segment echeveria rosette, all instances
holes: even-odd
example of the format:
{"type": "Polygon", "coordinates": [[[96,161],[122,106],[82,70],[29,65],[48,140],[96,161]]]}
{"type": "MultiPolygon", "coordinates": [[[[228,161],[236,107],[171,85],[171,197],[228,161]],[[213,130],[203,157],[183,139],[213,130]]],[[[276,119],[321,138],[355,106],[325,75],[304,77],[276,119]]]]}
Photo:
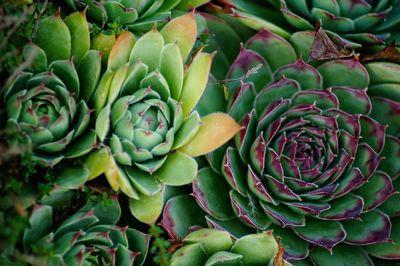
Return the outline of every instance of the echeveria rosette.
{"type": "Polygon", "coordinates": [[[236,134],[241,127],[231,118],[224,113],[213,113],[201,118],[197,111],[192,111],[201,97],[206,85],[213,55],[199,51],[195,53],[189,65],[184,64],[195,42],[197,31],[193,13],[171,20],[159,33],[155,28],[141,37],[135,43],[133,35],[129,32],[121,33],[110,53],[108,66],[90,100],[96,112],[96,133],[103,146],[90,155],[85,164],[91,173],[89,179],[104,173],[113,189],[120,190],[131,198],[130,203],[131,212],[140,220],[147,223],[153,223],[161,212],[163,204],[163,184],[174,186],[184,185],[192,182],[196,175],[198,167],[194,157],[205,154],[217,148],[236,134]]]}
{"type": "Polygon", "coordinates": [[[131,31],[141,33],[149,31],[157,22],[159,25],[167,22],[171,17],[171,11],[175,9],[180,10],[186,10],[193,9],[210,1],[211,0],[138,0],[107,0],[103,1],[81,0],[64,0],[67,4],[76,10],[81,10],[86,9],[87,14],[91,22],[99,24],[99,26],[103,27],[107,24],[117,23],[131,31]]]}
{"type": "Polygon", "coordinates": [[[344,257],[351,253],[355,264],[370,265],[371,260],[359,246],[389,241],[392,227],[390,219],[384,208],[379,208],[395,191],[392,181],[394,177],[382,161],[386,157],[391,157],[390,162],[399,161],[398,153],[391,153],[392,146],[397,152],[399,144],[385,141],[389,137],[386,127],[370,116],[383,110],[375,110],[374,100],[368,96],[369,74],[356,58],[345,60],[328,61],[315,68],[298,58],[290,43],[266,30],[262,30],[248,41],[241,51],[229,72],[228,80],[235,80],[256,66],[258,72],[248,78],[246,82],[228,84],[230,96],[229,113],[245,128],[235,137],[235,143],[211,154],[209,160],[214,172],[209,168],[202,169],[193,185],[193,193],[200,206],[208,213],[207,222],[214,227],[223,228],[239,236],[249,231],[251,227],[258,230],[273,229],[275,234],[282,237],[287,259],[300,260],[308,257],[318,265],[326,265],[326,252],[330,261],[335,260],[335,265],[345,265],[344,257]],[[343,244],[355,245],[351,249],[343,244]],[[217,173],[225,177],[224,181],[217,173]],[[332,256],[327,252],[333,250],[332,256]]]}
{"type": "Polygon", "coordinates": [[[147,255],[150,237],[132,228],[116,226],[121,214],[121,209],[117,199],[114,197],[109,200],[97,203],[92,203],[88,202],[85,206],[67,218],[58,226],[54,225],[54,217],[56,214],[51,205],[35,205],[31,216],[29,220],[29,227],[24,231],[23,242],[24,248],[26,253],[31,255],[35,258],[38,265],[110,265],[133,265],[138,266],[143,264],[147,255]]]}
{"type": "Polygon", "coordinates": [[[33,158],[39,165],[51,167],[58,163],[64,158],[76,158],[89,152],[96,143],[96,136],[94,131],[86,131],[89,125],[91,112],[82,96],[87,89],[96,85],[100,74],[100,52],[89,50],[90,44],[89,29],[84,13],[75,12],[62,20],[59,14],[45,18],[38,25],[36,34],[33,43],[28,44],[24,49],[25,58],[31,63],[29,68],[20,73],[10,84],[4,95],[8,118],[7,125],[8,129],[26,134],[32,145],[34,154],[33,158]],[[94,59],[89,67],[86,63],[89,57],[94,59]],[[87,73],[94,74],[88,78],[87,73]]]}
{"type": "Polygon", "coordinates": [[[258,29],[265,27],[285,37],[288,36],[286,32],[303,31],[312,31],[320,20],[322,27],[332,35],[342,39],[346,39],[358,44],[383,44],[389,41],[398,39],[396,29],[400,22],[400,15],[399,17],[400,5],[398,0],[387,1],[351,0],[314,1],[308,0],[293,1],[287,0],[269,0],[262,4],[250,3],[243,3],[242,1],[230,0],[229,3],[238,10],[233,13],[237,17],[248,26],[258,29]]]}
{"type": "Polygon", "coordinates": [[[197,266],[236,265],[291,265],[279,257],[278,249],[279,250],[278,244],[271,232],[265,232],[257,234],[250,234],[234,241],[228,232],[214,229],[200,229],[190,233],[186,237],[182,239],[182,246],[173,253],[171,260],[171,266],[181,266],[190,265],[197,266]]]}

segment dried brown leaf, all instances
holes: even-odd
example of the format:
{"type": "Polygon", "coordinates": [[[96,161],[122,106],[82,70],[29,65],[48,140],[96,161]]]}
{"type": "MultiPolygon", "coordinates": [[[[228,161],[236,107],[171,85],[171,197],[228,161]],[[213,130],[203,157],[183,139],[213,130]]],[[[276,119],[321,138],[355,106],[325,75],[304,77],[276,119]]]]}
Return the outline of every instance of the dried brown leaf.
{"type": "Polygon", "coordinates": [[[278,237],[276,237],[276,238],[278,245],[278,252],[274,258],[274,266],[283,266],[285,265],[283,257],[284,255],[284,248],[282,244],[281,243],[281,239],[278,237]]]}
{"type": "Polygon", "coordinates": [[[349,51],[343,44],[329,37],[327,33],[321,27],[319,22],[316,27],[315,37],[312,46],[311,53],[310,57],[315,60],[329,60],[333,59],[346,58],[350,57],[354,55],[354,51],[349,51]]]}
{"type": "Polygon", "coordinates": [[[390,45],[381,50],[374,54],[364,55],[360,56],[360,60],[363,62],[380,61],[387,61],[396,63],[400,63],[400,48],[396,47],[396,45],[394,44],[390,44],[390,45]]]}

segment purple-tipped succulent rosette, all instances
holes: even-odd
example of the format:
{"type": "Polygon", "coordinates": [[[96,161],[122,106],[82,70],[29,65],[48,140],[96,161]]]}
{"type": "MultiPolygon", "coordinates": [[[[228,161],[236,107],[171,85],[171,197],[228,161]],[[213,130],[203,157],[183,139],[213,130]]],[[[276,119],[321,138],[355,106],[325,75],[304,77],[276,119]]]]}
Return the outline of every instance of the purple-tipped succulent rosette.
{"type": "Polygon", "coordinates": [[[399,188],[396,182],[399,172],[398,167],[392,167],[400,161],[398,131],[395,118],[399,111],[399,102],[378,96],[368,94],[371,84],[384,84],[382,80],[374,80],[371,64],[364,66],[355,58],[327,61],[315,67],[297,58],[298,49],[282,38],[263,29],[245,44],[228,73],[228,81],[243,78],[241,82],[230,82],[227,87],[230,94],[228,111],[244,128],[236,137],[234,143],[209,155],[210,168],[202,169],[193,185],[193,194],[197,202],[207,213],[207,220],[210,226],[227,230],[238,237],[252,228],[258,230],[274,229],[274,234],[281,237],[287,260],[302,260],[308,257],[318,266],[328,262],[344,266],[346,256],[352,255],[358,265],[373,265],[372,260],[365,250],[376,257],[385,257],[369,251],[378,243],[389,245],[397,229],[392,226],[396,220],[390,217],[399,214],[399,207],[387,206],[386,201],[391,201],[399,188]]]}

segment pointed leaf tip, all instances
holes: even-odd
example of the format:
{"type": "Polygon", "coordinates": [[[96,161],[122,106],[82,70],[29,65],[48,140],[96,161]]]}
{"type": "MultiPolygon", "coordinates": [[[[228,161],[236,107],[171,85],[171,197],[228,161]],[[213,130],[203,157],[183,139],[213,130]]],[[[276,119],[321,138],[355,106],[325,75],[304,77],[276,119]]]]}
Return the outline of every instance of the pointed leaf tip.
{"type": "Polygon", "coordinates": [[[55,15],[46,18],[40,21],[37,27],[36,35],[34,41],[38,46],[46,52],[48,64],[56,60],[66,60],[70,58],[71,52],[71,35],[68,27],[57,13],[55,15]],[[51,36],[51,38],[48,37],[51,36]]]}
{"type": "Polygon", "coordinates": [[[84,163],[84,167],[89,170],[89,174],[87,180],[91,180],[99,176],[106,171],[106,167],[109,163],[109,158],[110,154],[106,148],[102,148],[95,150],[88,155],[84,163]]]}
{"type": "Polygon", "coordinates": [[[198,156],[206,154],[216,149],[225,143],[243,128],[239,124],[228,115],[223,113],[213,113],[202,118],[202,125],[199,130],[197,134],[191,139],[191,141],[178,150],[192,156],[198,156]]]}
{"type": "Polygon", "coordinates": [[[183,112],[185,117],[189,114],[196,105],[200,99],[203,94],[206,87],[213,57],[213,55],[211,54],[199,52],[195,57],[188,70],[185,74],[182,91],[180,96],[180,100],[182,103],[183,112]]]}
{"type": "Polygon", "coordinates": [[[118,68],[129,61],[130,54],[135,42],[134,36],[131,32],[123,31],[118,37],[110,52],[108,60],[108,69],[114,71],[118,70],[118,68]]]}
{"type": "Polygon", "coordinates": [[[176,42],[180,49],[182,56],[183,62],[185,62],[187,57],[192,49],[196,40],[197,32],[197,28],[193,12],[184,15],[176,18],[172,20],[162,29],[161,33],[163,36],[166,43],[172,43],[176,42]]]}
{"type": "Polygon", "coordinates": [[[89,26],[86,19],[85,14],[80,12],[76,12],[67,16],[64,21],[68,28],[70,32],[71,40],[71,55],[76,65],[80,65],[79,64],[82,58],[89,49],[90,47],[90,37],[89,26]]]}
{"type": "Polygon", "coordinates": [[[134,63],[139,60],[145,64],[149,67],[149,72],[159,69],[162,49],[165,44],[165,42],[162,35],[155,29],[155,30],[150,31],[145,34],[138,39],[133,48],[130,55],[129,59],[130,63],[134,63]]]}

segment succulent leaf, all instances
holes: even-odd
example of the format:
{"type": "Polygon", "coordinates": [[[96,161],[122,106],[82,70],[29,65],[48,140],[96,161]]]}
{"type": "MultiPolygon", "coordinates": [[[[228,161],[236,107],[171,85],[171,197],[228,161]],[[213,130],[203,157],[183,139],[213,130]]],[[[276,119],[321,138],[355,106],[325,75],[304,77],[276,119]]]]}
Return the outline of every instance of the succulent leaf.
{"type": "Polygon", "coordinates": [[[165,205],[163,211],[162,219],[160,224],[166,231],[171,238],[175,239],[179,239],[184,237],[188,230],[192,225],[206,226],[204,218],[204,214],[200,207],[196,203],[192,197],[188,195],[179,195],[168,200],[165,205]],[[182,210],[186,210],[184,216],[181,216],[182,210]]]}
{"type": "Polygon", "coordinates": [[[193,138],[189,142],[179,149],[180,151],[193,156],[198,156],[203,155],[210,152],[214,150],[226,142],[236,134],[242,128],[234,120],[227,115],[222,113],[214,113],[204,117],[201,121],[202,125],[201,125],[199,130],[193,138]]]}
{"type": "Polygon", "coordinates": [[[197,243],[201,243],[205,250],[207,255],[211,255],[217,252],[222,251],[226,251],[231,248],[233,244],[229,233],[223,231],[219,231],[212,229],[205,229],[207,228],[190,233],[181,241],[186,244],[197,243]]]}
{"type": "Polygon", "coordinates": [[[89,27],[84,13],[75,12],[71,14],[65,18],[65,23],[70,31],[71,39],[71,57],[73,58],[76,65],[79,66],[82,58],[89,49],[90,48],[89,27]]]}
{"type": "Polygon", "coordinates": [[[197,31],[197,27],[193,13],[189,13],[179,17],[175,19],[169,23],[162,29],[161,33],[163,36],[166,43],[176,43],[180,50],[183,62],[185,62],[189,54],[193,47],[196,40],[197,31]]]}
{"type": "Polygon", "coordinates": [[[110,51],[110,53],[108,57],[108,61],[107,65],[108,69],[114,72],[118,70],[121,66],[128,62],[131,54],[131,50],[134,45],[135,41],[133,34],[129,32],[123,31],[118,37],[112,47],[110,51]]]}
{"type": "Polygon", "coordinates": [[[177,186],[184,185],[192,183],[196,176],[198,167],[196,162],[193,158],[189,156],[184,153],[178,151],[167,156],[166,161],[162,167],[157,171],[155,175],[156,175],[158,179],[167,185],[177,186]],[[177,172],[176,169],[185,169],[185,172],[177,172]]]}
{"type": "Polygon", "coordinates": [[[148,224],[152,224],[155,223],[162,211],[163,203],[163,193],[160,191],[153,195],[149,196],[142,194],[136,199],[129,199],[129,205],[131,213],[139,220],[148,224]]]}
{"type": "Polygon", "coordinates": [[[42,20],[39,24],[34,42],[41,48],[45,51],[47,59],[49,63],[53,62],[55,60],[66,60],[70,58],[71,54],[71,34],[67,26],[58,14],[56,14],[42,20]],[[49,36],[53,37],[49,40],[49,36]]]}
{"type": "Polygon", "coordinates": [[[91,43],[91,49],[96,50],[102,53],[102,66],[106,66],[108,61],[109,55],[112,48],[116,41],[116,36],[112,34],[99,33],[98,35],[92,38],[91,43]]]}
{"type": "Polygon", "coordinates": [[[207,53],[199,52],[195,57],[189,67],[186,73],[184,78],[182,90],[179,100],[182,104],[183,113],[185,117],[189,114],[196,105],[201,97],[206,87],[212,60],[213,56],[207,53]]]}

